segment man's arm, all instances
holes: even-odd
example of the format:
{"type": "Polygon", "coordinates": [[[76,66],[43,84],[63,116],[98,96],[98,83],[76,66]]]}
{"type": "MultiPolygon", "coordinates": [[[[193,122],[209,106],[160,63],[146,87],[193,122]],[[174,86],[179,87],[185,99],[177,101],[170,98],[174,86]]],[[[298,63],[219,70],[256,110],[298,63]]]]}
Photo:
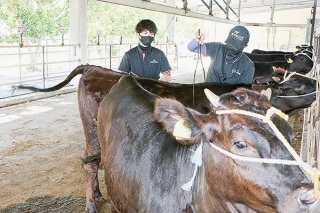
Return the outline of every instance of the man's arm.
{"type": "Polygon", "coordinates": [[[160,75],[158,80],[166,81],[167,82],[171,81],[171,71],[172,69],[165,54],[162,52],[161,66],[160,70],[161,69],[160,75]]]}
{"type": "MultiPolygon", "coordinates": [[[[199,49],[199,43],[195,40],[197,39],[193,39],[188,43],[187,47],[189,51],[193,52],[198,53],[199,49]]],[[[201,54],[204,56],[208,55],[207,54],[207,49],[205,44],[200,44],[201,48],[201,54]]]]}

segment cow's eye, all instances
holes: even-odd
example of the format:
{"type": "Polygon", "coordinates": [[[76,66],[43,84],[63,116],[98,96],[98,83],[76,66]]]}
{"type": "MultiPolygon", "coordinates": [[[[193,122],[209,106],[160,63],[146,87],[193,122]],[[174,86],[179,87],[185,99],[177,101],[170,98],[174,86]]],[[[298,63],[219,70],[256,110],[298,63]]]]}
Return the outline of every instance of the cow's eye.
{"type": "Polygon", "coordinates": [[[238,141],[236,142],[232,145],[239,149],[242,149],[247,147],[247,144],[245,142],[241,141],[238,141]]]}

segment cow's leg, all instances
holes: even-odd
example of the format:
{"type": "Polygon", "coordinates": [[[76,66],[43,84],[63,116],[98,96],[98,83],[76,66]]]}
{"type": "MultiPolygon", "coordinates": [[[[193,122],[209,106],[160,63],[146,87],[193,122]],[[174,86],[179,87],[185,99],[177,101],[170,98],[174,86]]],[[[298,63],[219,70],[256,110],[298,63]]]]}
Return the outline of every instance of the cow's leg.
{"type": "Polygon", "coordinates": [[[98,176],[98,169],[100,162],[100,145],[98,140],[97,127],[96,121],[97,117],[98,108],[99,104],[97,103],[96,99],[85,92],[85,86],[80,80],[79,84],[78,97],[79,109],[82,121],[86,141],[84,155],[82,159],[83,161],[83,168],[85,173],[86,185],[86,207],[89,213],[93,213],[97,212],[97,210],[95,202],[96,198],[102,197],[101,193],[99,189],[98,176]]]}
{"type": "Polygon", "coordinates": [[[95,201],[101,198],[102,197],[101,193],[99,189],[98,176],[98,168],[100,160],[100,155],[96,157],[99,158],[91,162],[84,162],[83,164],[83,168],[85,173],[86,185],[86,208],[89,213],[94,213],[98,212],[97,210],[95,201]]]}

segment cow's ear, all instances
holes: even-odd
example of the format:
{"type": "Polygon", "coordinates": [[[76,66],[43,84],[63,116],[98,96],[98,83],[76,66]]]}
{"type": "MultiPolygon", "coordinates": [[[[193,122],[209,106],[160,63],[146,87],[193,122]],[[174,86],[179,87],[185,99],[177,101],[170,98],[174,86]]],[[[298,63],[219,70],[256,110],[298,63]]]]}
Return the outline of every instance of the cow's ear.
{"type": "MultiPolygon", "coordinates": [[[[190,145],[198,142],[195,137],[201,130],[194,119],[192,114],[189,109],[179,102],[175,100],[164,98],[158,98],[155,103],[154,115],[157,121],[161,123],[167,132],[173,135],[181,143],[186,145],[190,145]]],[[[193,111],[194,114],[198,112],[193,111]]]]}

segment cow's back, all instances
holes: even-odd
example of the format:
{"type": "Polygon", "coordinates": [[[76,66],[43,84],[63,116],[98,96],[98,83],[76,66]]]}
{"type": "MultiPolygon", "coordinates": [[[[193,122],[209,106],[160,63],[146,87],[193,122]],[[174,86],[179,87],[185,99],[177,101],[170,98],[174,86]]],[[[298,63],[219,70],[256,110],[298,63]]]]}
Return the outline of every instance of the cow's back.
{"type": "Polygon", "coordinates": [[[167,134],[155,120],[152,113],[155,96],[146,91],[137,85],[127,84],[133,78],[129,77],[122,80],[112,88],[110,92],[103,100],[99,109],[98,120],[98,131],[101,148],[101,156],[104,167],[108,193],[114,203],[116,208],[121,212],[178,212],[186,208],[187,203],[191,203],[191,196],[190,192],[185,192],[179,188],[192,176],[192,166],[189,162],[190,153],[189,148],[172,142],[173,138],[167,134]]]}

